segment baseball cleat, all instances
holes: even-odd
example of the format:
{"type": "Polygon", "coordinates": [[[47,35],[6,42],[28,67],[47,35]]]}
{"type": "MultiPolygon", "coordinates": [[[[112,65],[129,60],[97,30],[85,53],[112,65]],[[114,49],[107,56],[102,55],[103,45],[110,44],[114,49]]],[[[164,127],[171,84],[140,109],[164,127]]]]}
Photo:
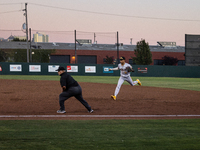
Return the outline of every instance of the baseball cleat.
{"type": "Polygon", "coordinates": [[[66,113],[66,111],[64,110],[57,110],[57,113],[66,113]]]}
{"type": "Polygon", "coordinates": [[[89,113],[93,113],[94,111],[91,109],[89,112],[89,113]]]}
{"type": "Polygon", "coordinates": [[[141,87],[142,84],[139,79],[135,80],[139,82],[138,83],[141,87]]]}
{"type": "Polygon", "coordinates": [[[116,96],[112,95],[111,94],[111,98],[114,100],[116,100],[116,96]]]}

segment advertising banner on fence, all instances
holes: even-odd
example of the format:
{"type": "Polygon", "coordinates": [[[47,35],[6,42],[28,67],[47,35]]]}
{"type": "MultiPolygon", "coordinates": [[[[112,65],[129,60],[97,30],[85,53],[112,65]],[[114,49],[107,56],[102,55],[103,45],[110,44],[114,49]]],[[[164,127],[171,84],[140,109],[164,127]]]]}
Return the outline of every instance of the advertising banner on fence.
{"type": "Polygon", "coordinates": [[[59,67],[59,65],[48,65],[48,72],[58,72],[56,71],[59,67]]]}
{"type": "Polygon", "coordinates": [[[29,65],[29,72],[41,72],[41,65],[29,65]]]}
{"type": "Polygon", "coordinates": [[[85,73],[96,73],[96,66],[85,66],[85,73]]]}
{"type": "Polygon", "coordinates": [[[78,66],[67,66],[67,72],[78,72],[78,66]]]}
{"type": "Polygon", "coordinates": [[[103,73],[113,73],[113,71],[109,71],[110,68],[114,68],[111,66],[105,66],[107,67],[103,67],[103,73]]]}
{"type": "Polygon", "coordinates": [[[10,71],[21,72],[22,70],[22,65],[10,65],[10,71]]]}
{"type": "Polygon", "coordinates": [[[142,68],[138,68],[138,73],[147,73],[148,68],[144,67],[140,67],[142,68]]]}

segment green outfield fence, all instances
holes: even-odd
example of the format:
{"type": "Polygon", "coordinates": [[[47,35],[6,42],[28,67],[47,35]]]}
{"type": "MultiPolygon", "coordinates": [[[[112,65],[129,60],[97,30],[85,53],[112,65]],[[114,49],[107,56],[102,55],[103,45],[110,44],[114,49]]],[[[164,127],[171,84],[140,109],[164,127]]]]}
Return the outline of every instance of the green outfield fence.
{"type": "MultiPolygon", "coordinates": [[[[68,72],[72,75],[85,75],[90,76],[88,75],[97,76],[119,76],[119,71],[110,71],[107,69],[114,67],[116,67],[116,65],[99,64],[70,64],[58,63],[60,64],[52,63],[14,63],[0,62],[0,75],[57,75],[57,71],[56,73],[55,71],[59,65],[65,67],[68,72]]],[[[133,65],[133,69],[136,71],[130,74],[136,76],[158,77],[182,77],[199,78],[200,76],[200,66],[155,66],[149,65],[133,65]]]]}

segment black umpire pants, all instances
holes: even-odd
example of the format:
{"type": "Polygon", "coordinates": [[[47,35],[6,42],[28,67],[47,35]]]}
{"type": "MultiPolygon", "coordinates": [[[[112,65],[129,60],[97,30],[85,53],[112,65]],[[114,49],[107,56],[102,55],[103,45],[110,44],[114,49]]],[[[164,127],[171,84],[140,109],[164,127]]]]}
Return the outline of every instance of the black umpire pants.
{"type": "Polygon", "coordinates": [[[87,102],[83,99],[82,94],[82,90],[80,86],[81,85],[77,85],[79,86],[71,87],[66,91],[63,91],[59,96],[60,111],[61,110],[65,110],[65,108],[64,104],[65,100],[66,100],[73,96],[78,100],[85,106],[88,111],[92,110],[91,109],[91,108],[87,102]]]}

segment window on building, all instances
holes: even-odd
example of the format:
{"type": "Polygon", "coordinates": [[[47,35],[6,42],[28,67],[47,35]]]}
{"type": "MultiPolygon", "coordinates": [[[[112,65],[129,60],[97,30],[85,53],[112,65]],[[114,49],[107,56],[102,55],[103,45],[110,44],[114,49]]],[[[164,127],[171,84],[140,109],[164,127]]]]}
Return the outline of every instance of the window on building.
{"type": "Polygon", "coordinates": [[[51,55],[50,58],[50,63],[70,63],[70,55],[51,55]]]}
{"type": "Polygon", "coordinates": [[[83,55],[78,55],[77,59],[78,57],[78,63],[81,64],[97,64],[97,56],[83,55]]]}
{"type": "Polygon", "coordinates": [[[163,65],[164,64],[164,60],[154,60],[154,65],[163,65]]]}
{"type": "Polygon", "coordinates": [[[178,66],[185,66],[185,60],[178,60],[178,66]]]}

